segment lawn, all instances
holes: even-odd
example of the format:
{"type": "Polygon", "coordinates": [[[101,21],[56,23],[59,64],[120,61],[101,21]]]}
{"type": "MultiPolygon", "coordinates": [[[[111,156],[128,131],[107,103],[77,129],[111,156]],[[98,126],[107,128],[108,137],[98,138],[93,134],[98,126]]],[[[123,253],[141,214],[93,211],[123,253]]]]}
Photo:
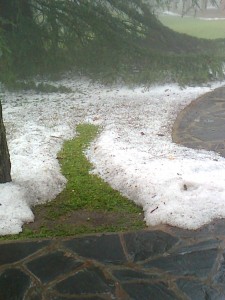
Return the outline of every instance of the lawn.
{"type": "Polygon", "coordinates": [[[183,33],[200,38],[212,39],[225,38],[225,20],[207,20],[199,19],[192,17],[184,17],[163,15],[159,17],[160,21],[166,26],[178,32],[183,33]]]}

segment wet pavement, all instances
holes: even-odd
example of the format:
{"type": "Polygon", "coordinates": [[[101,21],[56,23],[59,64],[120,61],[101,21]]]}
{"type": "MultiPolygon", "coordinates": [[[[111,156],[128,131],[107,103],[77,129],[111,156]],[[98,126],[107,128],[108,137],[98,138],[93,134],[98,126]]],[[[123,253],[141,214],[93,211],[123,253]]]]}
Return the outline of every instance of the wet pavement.
{"type": "Polygon", "coordinates": [[[225,299],[225,231],[224,220],[219,220],[196,231],[182,230],[168,226],[142,231],[116,234],[94,235],[76,238],[26,241],[22,242],[1,242],[0,247],[0,300],[6,300],[10,299],[41,300],[90,299],[94,300],[107,299],[135,299],[139,300],[152,299],[158,300],[177,299],[225,299]]]}
{"type": "MultiPolygon", "coordinates": [[[[225,220],[215,220],[215,221],[195,231],[184,230],[166,225],[135,232],[93,235],[74,238],[4,242],[0,242],[0,300],[51,300],[82,299],[99,300],[103,299],[140,300],[174,300],[178,299],[205,300],[225,300],[225,220]]],[[[201,97],[188,106],[179,116],[174,126],[173,140],[189,147],[213,150],[225,156],[225,86],[201,97]]]]}
{"type": "Polygon", "coordinates": [[[194,101],[181,112],[178,117],[174,125],[173,132],[173,141],[184,146],[197,149],[204,149],[214,151],[225,157],[225,87],[222,87],[215,90],[200,97],[195,101],[194,101]]]}

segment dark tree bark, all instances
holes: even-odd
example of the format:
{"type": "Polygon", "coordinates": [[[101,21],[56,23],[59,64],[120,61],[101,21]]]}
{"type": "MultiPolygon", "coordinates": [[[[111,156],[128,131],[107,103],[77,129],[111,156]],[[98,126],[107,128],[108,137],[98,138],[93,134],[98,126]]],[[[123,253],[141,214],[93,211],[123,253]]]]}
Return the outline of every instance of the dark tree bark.
{"type": "Polygon", "coordinates": [[[11,165],[9,153],[7,144],[5,127],[3,122],[2,113],[2,107],[0,102],[0,183],[4,183],[12,181],[11,180],[11,165]]]}

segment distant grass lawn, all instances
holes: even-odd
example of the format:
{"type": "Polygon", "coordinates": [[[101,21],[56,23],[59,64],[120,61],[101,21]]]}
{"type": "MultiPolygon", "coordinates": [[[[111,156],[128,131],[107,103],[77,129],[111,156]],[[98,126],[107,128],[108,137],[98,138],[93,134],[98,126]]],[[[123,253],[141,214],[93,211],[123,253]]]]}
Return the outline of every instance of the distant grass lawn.
{"type": "Polygon", "coordinates": [[[160,21],[166,26],[178,32],[183,33],[200,38],[213,39],[221,38],[225,38],[225,20],[205,20],[199,19],[192,17],[182,17],[184,18],[177,16],[168,16],[164,15],[159,17],[160,21]]]}

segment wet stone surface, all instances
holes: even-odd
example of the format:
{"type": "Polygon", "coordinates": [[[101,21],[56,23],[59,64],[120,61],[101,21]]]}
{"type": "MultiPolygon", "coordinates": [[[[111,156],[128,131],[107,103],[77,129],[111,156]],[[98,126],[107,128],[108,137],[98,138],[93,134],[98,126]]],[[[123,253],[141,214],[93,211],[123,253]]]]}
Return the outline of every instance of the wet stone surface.
{"type": "Polygon", "coordinates": [[[115,286],[112,280],[107,280],[107,279],[104,275],[104,274],[99,268],[95,267],[90,267],[92,268],[86,268],[78,271],[73,275],[66,279],[56,285],[55,289],[59,292],[63,294],[76,295],[101,294],[115,294],[113,293],[115,286]]]}
{"type": "Polygon", "coordinates": [[[19,261],[27,257],[28,256],[33,254],[44,246],[48,244],[47,240],[42,242],[35,243],[30,242],[24,243],[10,243],[2,244],[0,248],[0,265],[12,263],[19,261]]]}
{"type": "Polygon", "coordinates": [[[13,243],[0,243],[1,262],[4,262],[4,256],[7,263],[0,264],[0,300],[47,300],[84,299],[100,300],[115,299],[127,300],[131,299],[140,300],[151,299],[156,300],[197,299],[225,299],[225,220],[220,220],[195,231],[188,231],[166,226],[156,230],[148,230],[119,234],[111,234],[65,239],[57,239],[42,242],[38,241],[13,243]],[[6,249],[6,245],[16,253],[24,248],[24,254],[14,255],[11,263],[6,249]]]}
{"type": "Polygon", "coordinates": [[[121,263],[127,261],[123,251],[120,241],[119,237],[116,235],[109,236],[103,235],[101,236],[91,236],[85,239],[80,239],[72,240],[65,242],[65,246],[82,256],[89,258],[96,259],[105,263],[121,263]]]}
{"type": "Polygon", "coordinates": [[[210,150],[210,151],[214,151],[225,157],[225,95],[225,86],[217,89],[210,93],[206,94],[194,101],[181,112],[178,117],[174,125],[173,132],[173,141],[177,143],[185,146],[190,148],[210,150]]]}
{"type": "Polygon", "coordinates": [[[10,269],[6,270],[0,274],[0,299],[24,299],[26,292],[29,288],[31,281],[28,275],[23,272],[22,270],[16,269],[10,269]]]}
{"type": "Polygon", "coordinates": [[[188,299],[196,300],[215,299],[224,299],[224,294],[220,293],[219,291],[208,286],[200,282],[196,281],[181,279],[177,281],[177,283],[178,287],[190,298],[188,299]]]}
{"type": "Polygon", "coordinates": [[[149,273],[133,269],[123,268],[125,269],[116,270],[111,273],[120,281],[123,282],[130,281],[134,280],[138,278],[139,279],[160,279],[160,275],[156,273],[149,273]]]}
{"type": "Polygon", "coordinates": [[[164,300],[174,300],[178,299],[174,292],[170,290],[166,284],[160,282],[158,283],[143,283],[139,282],[141,283],[136,283],[126,284],[122,285],[132,299],[140,299],[147,300],[151,299],[164,300]]]}
{"type": "Polygon", "coordinates": [[[167,273],[170,273],[174,275],[185,276],[193,276],[202,278],[206,279],[208,275],[211,271],[215,263],[217,256],[217,249],[210,250],[204,250],[192,252],[184,254],[180,254],[170,255],[165,257],[161,257],[158,259],[148,262],[144,263],[143,268],[156,268],[162,270],[167,273]]]}
{"type": "Polygon", "coordinates": [[[32,261],[27,264],[27,268],[37,277],[44,283],[46,283],[53,280],[58,276],[59,276],[59,269],[60,271],[60,275],[71,272],[71,271],[75,269],[82,264],[80,261],[71,256],[69,256],[65,253],[61,251],[60,252],[58,251],[59,252],[50,253],[46,255],[39,257],[36,259],[32,261]]]}
{"type": "Polygon", "coordinates": [[[130,260],[134,261],[138,261],[145,260],[156,255],[167,252],[178,240],[174,237],[164,232],[154,231],[156,232],[153,231],[149,232],[143,232],[141,233],[139,232],[135,234],[125,234],[124,238],[126,245],[127,250],[129,257],[130,260]]]}

